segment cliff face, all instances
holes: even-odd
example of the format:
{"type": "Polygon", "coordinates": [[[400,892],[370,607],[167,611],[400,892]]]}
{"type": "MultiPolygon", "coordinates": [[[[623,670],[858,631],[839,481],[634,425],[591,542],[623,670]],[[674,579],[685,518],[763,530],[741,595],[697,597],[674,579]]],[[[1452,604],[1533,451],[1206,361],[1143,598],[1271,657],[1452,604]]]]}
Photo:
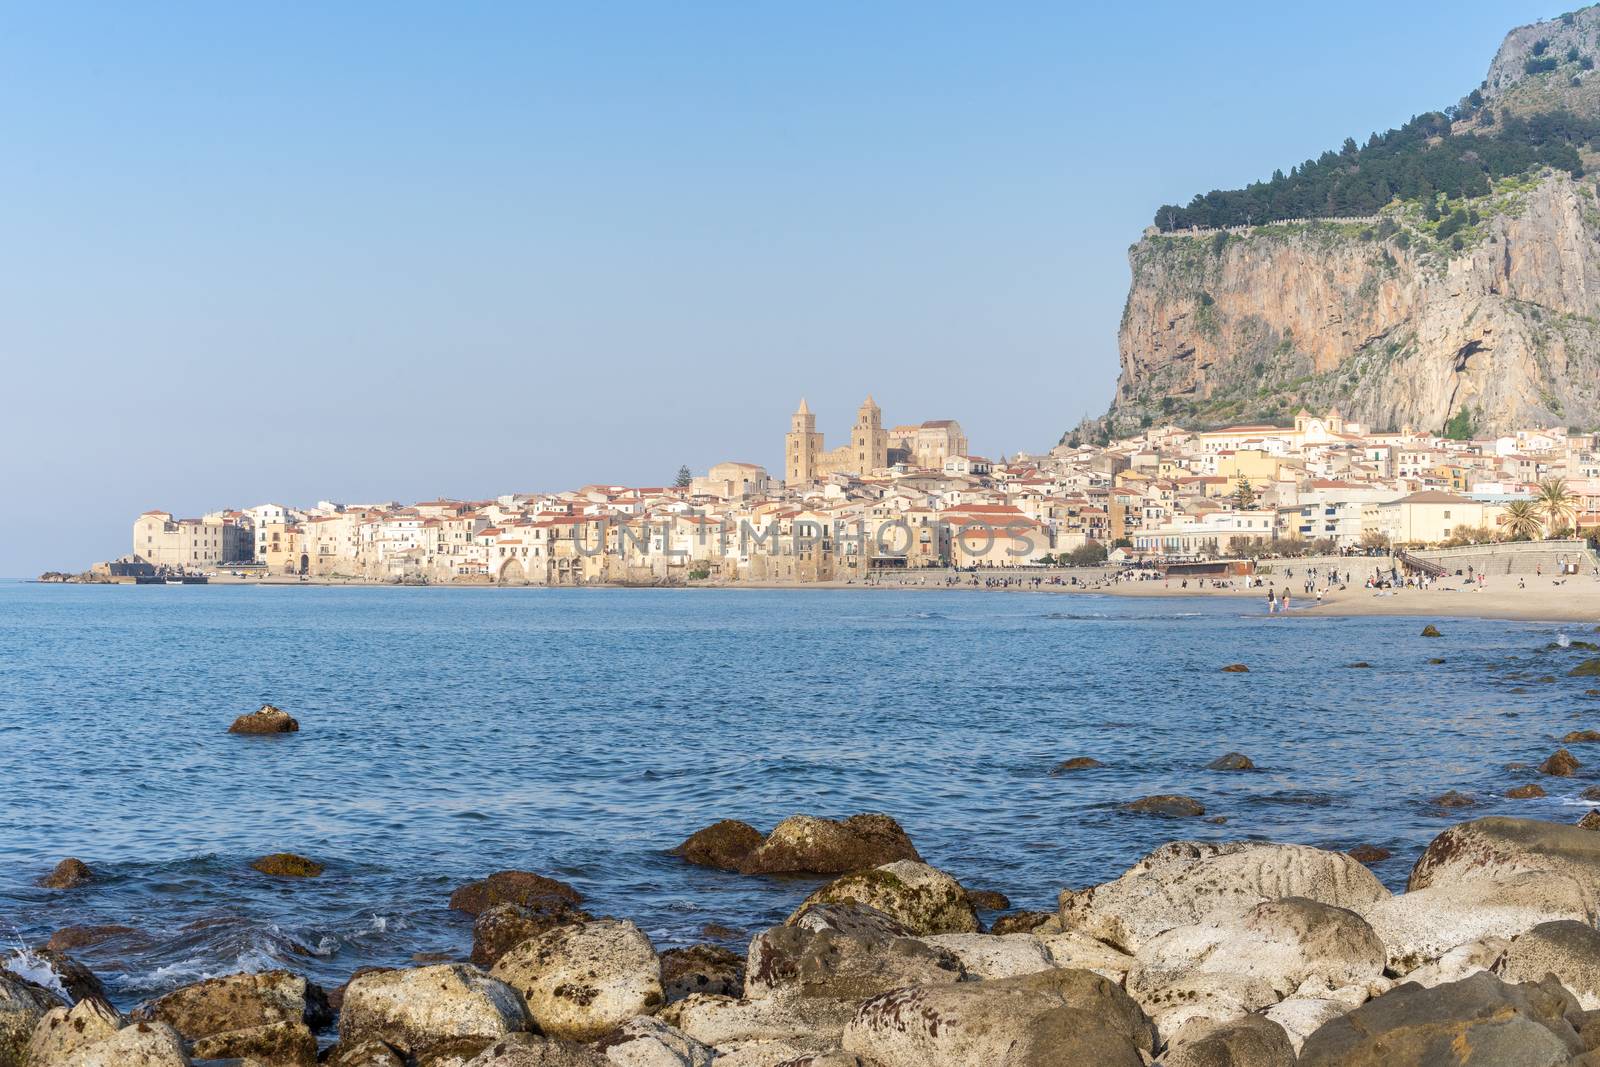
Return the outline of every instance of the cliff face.
{"type": "MultiPolygon", "coordinates": [[[[1264,225],[1211,235],[1150,235],[1130,250],[1132,283],[1119,334],[1121,377],[1108,421],[1120,432],[1150,421],[1211,425],[1245,421],[1286,421],[1298,408],[1340,406],[1347,418],[1382,428],[1436,429],[1465,409],[1480,433],[1529,424],[1600,425],[1600,193],[1593,178],[1548,171],[1536,176],[1501,180],[1490,195],[1445,206],[1468,214],[1470,223],[1447,232],[1425,217],[1420,203],[1391,203],[1377,219],[1264,225]]],[[[1600,118],[1600,74],[1590,57],[1600,55],[1600,6],[1511,31],[1497,55],[1481,91],[1484,102],[1504,116],[1557,109],[1600,118]]],[[[1585,156],[1591,174],[1599,160],[1585,156]]]]}
{"type": "Polygon", "coordinates": [[[1549,172],[1534,180],[1505,182],[1495,194],[1471,203],[1480,221],[1464,231],[1460,250],[1431,237],[1416,206],[1392,205],[1378,222],[1266,225],[1235,234],[1148,237],[1130,251],[1133,280],[1120,331],[1122,374],[1113,411],[1115,422],[1173,419],[1198,424],[1282,419],[1304,404],[1318,410],[1337,403],[1348,418],[1381,427],[1437,428],[1463,408],[1473,413],[1480,432],[1536,423],[1600,423],[1600,202],[1593,182],[1549,172]]]}

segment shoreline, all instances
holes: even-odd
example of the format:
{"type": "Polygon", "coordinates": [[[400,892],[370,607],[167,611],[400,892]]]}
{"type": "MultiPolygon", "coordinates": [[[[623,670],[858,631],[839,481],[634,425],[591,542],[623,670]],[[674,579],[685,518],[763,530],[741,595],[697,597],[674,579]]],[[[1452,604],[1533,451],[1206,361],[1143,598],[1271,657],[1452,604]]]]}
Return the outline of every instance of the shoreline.
{"type": "MultiPolygon", "coordinates": [[[[1559,587],[1551,577],[1525,577],[1519,589],[1517,576],[1496,576],[1487,587],[1464,588],[1456,578],[1446,579],[1433,589],[1372,590],[1353,585],[1327,594],[1322,602],[1303,594],[1295,595],[1295,579],[1287,581],[1292,596],[1288,616],[1344,618],[1387,617],[1423,617],[1564,623],[1600,623],[1600,580],[1586,577],[1567,578],[1559,587]]],[[[745,582],[708,582],[680,585],[601,583],[578,586],[500,585],[484,582],[391,583],[360,579],[284,578],[211,580],[207,585],[231,587],[449,589],[547,591],[567,589],[639,591],[644,590],[707,591],[866,591],[1030,593],[1066,596],[1103,596],[1130,599],[1149,598],[1263,600],[1264,589],[1175,588],[1163,581],[1109,582],[1071,586],[992,586],[981,583],[984,578],[1019,580],[1016,575],[982,575],[977,586],[968,580],[946,585],[942,571],[940,577],[925,584],[907,581],[745,582]]],[[[128,583],[62,583],[23,579],[22,583],[44,585],[123,585],[128,583]]],[[[1277,576],[1269,576],[1269,588],[1279,588],[1277,576]]]]}

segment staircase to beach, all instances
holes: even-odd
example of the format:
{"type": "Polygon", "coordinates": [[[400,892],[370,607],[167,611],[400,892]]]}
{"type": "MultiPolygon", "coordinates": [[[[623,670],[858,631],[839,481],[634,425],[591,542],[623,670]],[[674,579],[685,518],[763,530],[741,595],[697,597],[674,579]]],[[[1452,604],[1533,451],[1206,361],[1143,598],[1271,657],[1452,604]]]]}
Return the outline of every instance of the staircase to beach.
{"type": "Polygon", "coordinates": [[[1530,575],[1540,572],[1546,575],[1555,575],[1561,562],[1578,563],[1581,573],[1590,574],[1600,567],[1600,559],[1582,538],[1546,541],[1516,542],[1464,546],[1455,548],[1419,550],[1397,553],[1403,563],[1416,566],[1425,573],[1465,573],[1470,565],[1474,574],[1501,575],[1530,575]],[[1440,568],[1435,572],[1426,567],[1440,568]]]}

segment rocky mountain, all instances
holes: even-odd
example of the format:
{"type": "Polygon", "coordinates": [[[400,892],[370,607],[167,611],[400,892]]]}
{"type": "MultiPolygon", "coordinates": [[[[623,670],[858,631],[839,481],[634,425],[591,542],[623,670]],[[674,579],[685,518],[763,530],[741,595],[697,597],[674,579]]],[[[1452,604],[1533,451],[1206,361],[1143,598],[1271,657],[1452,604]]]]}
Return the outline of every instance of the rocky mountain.
{"type": "Polygon", "coordinates": [[[1119,333],[1121,376],[1107,423],[1118,432],[1164,420],[1196,425],[1287,420],[1301,405],[1320,410],[1337,404],[1347,418],[1381,428],[1441,428],[1451,419],[1480,433],[1533,424],[1600,426],[1600,190],[1589,172],[1600,159],[1600,72],[1600,6],[1511,31],[1494,60],[1484,85],[1436,120],[1345,150],[1232,194],[1212,194],[1181,211],[1190,221],[1303,202],[1349,203],[1403,189],[1368,216],[1267,222],[1203,230],[1152,227],[1130,251],[1132,282],[1119,333]],[[1568,160],[1504,174],[1531,156],[1507,147],[1510,137],[1538,139],[1537,158],[1568,160]]]}

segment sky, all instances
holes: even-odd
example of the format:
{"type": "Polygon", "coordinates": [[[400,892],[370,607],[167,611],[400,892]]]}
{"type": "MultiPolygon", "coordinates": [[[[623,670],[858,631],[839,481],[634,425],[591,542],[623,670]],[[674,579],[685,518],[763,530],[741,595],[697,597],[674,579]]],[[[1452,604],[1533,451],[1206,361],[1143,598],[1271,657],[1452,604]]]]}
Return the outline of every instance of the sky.
{"type": "Polygon", "coordinates": [[[31,4],[7,8],[0,54],[0,578],[76,569],[128,552],[133,517],[151,507],[185,516],[266,502],[473,499],[597,483],[653,485],[730,458],[781,469],[782,435],[802,395],[833,445],[871,392],[889,424],[955,417],[981,455],[1043,449],[1112,399],[1129,248],[1160,204],[1242,184],[1456,100],[1480,82],[1505,31],[1561,10],[1522,0],[1352,0],[1335,8],[1275,2],[1125,4],[877,2],[606,4],[351,2],[339,4],[31,4]]]}

